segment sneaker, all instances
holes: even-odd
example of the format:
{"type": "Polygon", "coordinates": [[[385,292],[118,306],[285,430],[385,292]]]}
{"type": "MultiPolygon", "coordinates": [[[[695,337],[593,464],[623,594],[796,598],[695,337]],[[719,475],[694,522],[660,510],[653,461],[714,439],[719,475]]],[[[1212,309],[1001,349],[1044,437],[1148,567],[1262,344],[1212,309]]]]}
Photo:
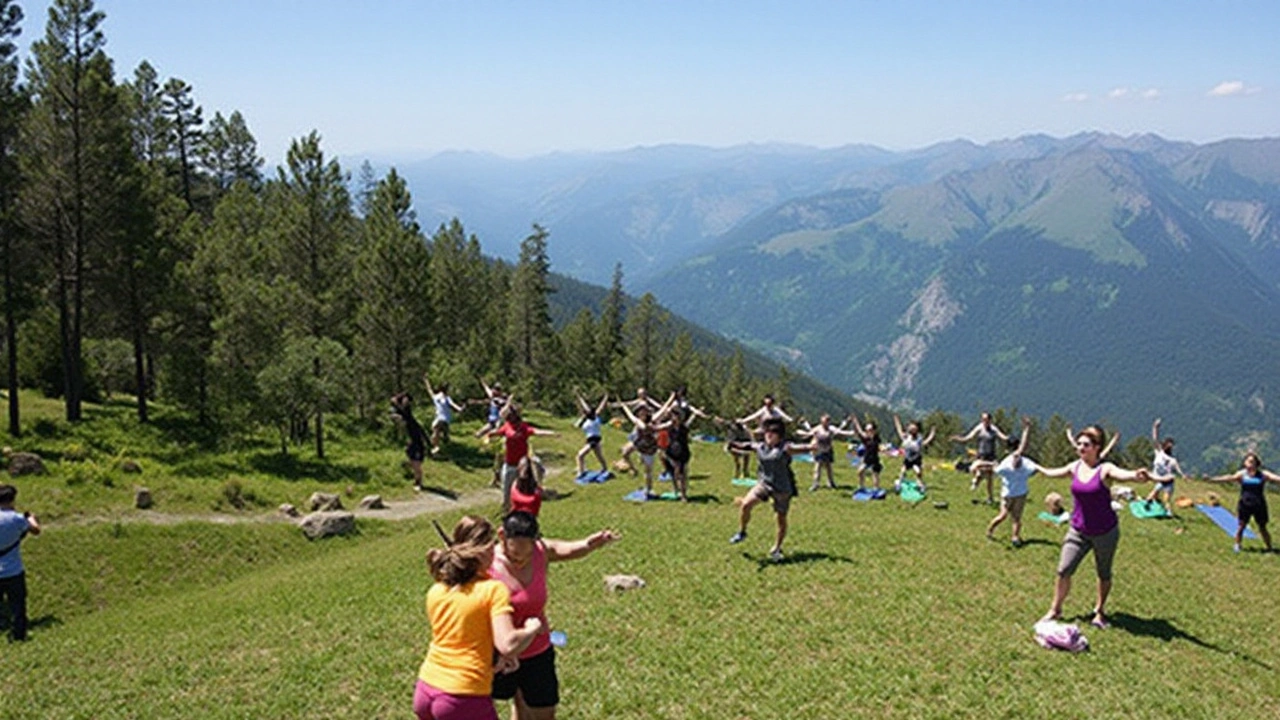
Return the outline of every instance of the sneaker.
{"type": "Polygon", "coordinates": [[[819,484],[815,483],[809,488],[810,492],[816,492],[819,488],[819,484]]]}
{"type": "Polygon", "coordinates": [[[973,491],[977,490],[979,483],[979,479],[975,477],[971,480],[970,490],[973,491]]]}
{"type": "Polygon", "coordinates": [[[779,562],[784,561],[785,557],[781,549],[774,548],[769,554],[769,559],[774,562],[779,562]]]}
{"type": "Polygon", "coordinates": [[[732,544],[737,544],[745,540],[747,536],[746,531],[739,531],[732,536],[729,542],[732,544]]]}
{"type": "Polygon", "coordinates": [[[1236,543],[1233,547],[1233,552],[1236,553],[1240,553],[1241,551],[1241,545],[1236,543]]]}

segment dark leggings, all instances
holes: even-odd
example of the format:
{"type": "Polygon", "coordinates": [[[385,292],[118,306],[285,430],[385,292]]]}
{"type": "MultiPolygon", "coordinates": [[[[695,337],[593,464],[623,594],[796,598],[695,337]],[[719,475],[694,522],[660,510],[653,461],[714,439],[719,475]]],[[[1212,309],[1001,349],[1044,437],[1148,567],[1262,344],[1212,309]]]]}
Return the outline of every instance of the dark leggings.
{"type": "Polygon", "coordinates": [[[10,626],[9,630],[11,639],[17,641],[22,641],[26,639],[28,622],[26,604],[27,591],[24,572],[12,577],[0,579],[0,596],[7,598],[10,626]]]}

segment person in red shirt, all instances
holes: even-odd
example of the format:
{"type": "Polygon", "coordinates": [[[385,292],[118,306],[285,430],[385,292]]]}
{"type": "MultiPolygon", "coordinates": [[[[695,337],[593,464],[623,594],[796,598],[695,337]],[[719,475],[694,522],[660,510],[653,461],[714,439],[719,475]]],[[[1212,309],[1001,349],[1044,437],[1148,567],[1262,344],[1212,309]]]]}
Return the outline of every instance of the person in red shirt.
{"type": "Polygon", "coordinates": [[[526,456],[519,463],[515,480],[510,491],[510,512],[525,512],[537,518],[544,498],[540,478],[541,464],[532,456],[526,456]]]}
{"type": "Polygon", "coordinates": [[[504,437],[504,460],[501,473],[503,498],[502,507],[504,515],[510,511],[511,497],[511,488],[516,478],[520,462],[529,455],[529,438],[536,435],[547,436],[556,436],[555,432],[534,427],[523,421],[518,404],[510,403],[503,409],[504,421],[502,425],[486,432],[483,437],[488,438],[498,436],[504,437]]]}

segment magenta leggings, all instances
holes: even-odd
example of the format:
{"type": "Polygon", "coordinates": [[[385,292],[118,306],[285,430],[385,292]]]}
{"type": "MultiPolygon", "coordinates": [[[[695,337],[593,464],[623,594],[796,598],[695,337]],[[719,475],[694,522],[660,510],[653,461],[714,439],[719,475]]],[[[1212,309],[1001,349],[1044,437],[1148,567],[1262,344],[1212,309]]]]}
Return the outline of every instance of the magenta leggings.
{"type": "Polygon", "coordinates": [[[449,694],[418,680],[414,692],[413,708],[418,720],[499,720],[491,696],[469,696],[449,694]]]}

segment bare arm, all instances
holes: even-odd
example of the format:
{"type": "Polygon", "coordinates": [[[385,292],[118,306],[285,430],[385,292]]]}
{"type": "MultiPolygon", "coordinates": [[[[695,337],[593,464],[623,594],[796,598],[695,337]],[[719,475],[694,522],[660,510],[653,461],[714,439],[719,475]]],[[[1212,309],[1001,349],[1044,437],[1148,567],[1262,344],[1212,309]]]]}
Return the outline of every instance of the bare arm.
{"type": "Polygon", "coordinates": [[[1025,454],[1026,449],[1028,442],[1031,422],[1029,417],[1024,417],[1022,421],[1022,430],[1020,438],[1020,442],[1016,453],[1020,456],[1025,454]]]}
{"type": "Polygon", "coordinates": [[[596,416],[601,417],[604,413],[607,408],[608,404],[608,397],[607,392],[602,398],[595,411],[596,416]]]}
{"type": "Polygon", "coordinates": [[[737,419],[737,422],[744,424],[748,424],[759,420],[763,418],[767,412],[765,408],[762,407],[754,412],[742,418],[737,419]]]}
{"type": "Polygon", "coordinates": [[[1114,447],[1118,444],[1121,434],[1118,430],[1111,437],[1106,445],[1100,453],[1099,458],[1104,460],[1114,447]]]}
{"type": "Polygon", "coordinates": [[[792,417],[791,417],[784,411],[780,407],[775,409],[779,417],[789,423],[794,422],[792,417]]]}
{"type": "Polygon", "coordinates": [[[1104,479],[1114,479],[1123,481],[1146,482],[1150,482],[1152,477],[1147,469],[1132,470],[1121,468],[1111,463],[1107,462],[1102,464],[1102,471],[1104,479]]]}
{"type": "Polygon", "coordinates": [[[548,562],[573,560],[584,557],[594,551],[619,539],[620,535],[610,529],[604,529],[579,540],[571,541],[548,539],[543,541],[547,551],[548,562]]]}
{"type": "Polygon", "coordinates": [[[1159,430],[1162,422],[1161,418],[1156,418],[1153,422],[1151,431],[1151,435],[1153,444],[1156,448],[1160,448],[1159,430]]]}
{"type": "Polygon", "coordinates": [[[975,437],[981,426],[981,424],[974,426],[968,433],[962,436],[960,435],[952,435],[949,439],[954,442],[967,442],[975,437]]]}
{"type": "Polygon", "coordinates": [[[1060,467],[1052,468],[1040,467],[1039,471],[1042,476],[1054,478],[1069,476],[1073,468],[1077,461],[1076,461],[1060,467]]]}
{"type": "Polygon", "coordinates": [[[1233,473],[1203,478],[1205,481],[1215,483],[1239,482],[1243,478],[1244,472],[1242,469],[1233,473]]]}
{"type": "Polygon", "coordinates": [[[504,613],[491,617],[491,625],[494,641],[494,649],[502,656],[517,655],[525,650],[542,630],[542,622],[536,617],[527,618],[522,628],[514,628],[512,613],[504,613]]]}
{"type": "Polygon", "coordinates": [[[907,440],[907,436],[902,426],[898,415],[894,413],[893,420],[895,429],[901,441],[904,442],[907,440]]]}
{"type": "Polygon", "coordinates": [[[429,380],[428,374],[424,372],[423,377],[423,382],[428,394],[434,396],[435,392],[429,380]]]}
{"type": "Polygon", "coordinates": [[[1265,469],[1261,469],[1261,473],[1264,479],[1274,484],[1280,484],[1280,475],[1277,474],[1265,469]]]}
{"type": "Polygon", "coordinates": [[[934,440],[936,432],[936,428],[931,428],[927,436],[922,440],[921,445],[922,449],[930,444],[934,440]]]}
{"type": "Polygon", "coordinates": [[[24,515],[28,525],[28,534],[32,536],[36,536],[40,534],[42,529],[36,517],[29,513],[24,513],[24,515]]]}

